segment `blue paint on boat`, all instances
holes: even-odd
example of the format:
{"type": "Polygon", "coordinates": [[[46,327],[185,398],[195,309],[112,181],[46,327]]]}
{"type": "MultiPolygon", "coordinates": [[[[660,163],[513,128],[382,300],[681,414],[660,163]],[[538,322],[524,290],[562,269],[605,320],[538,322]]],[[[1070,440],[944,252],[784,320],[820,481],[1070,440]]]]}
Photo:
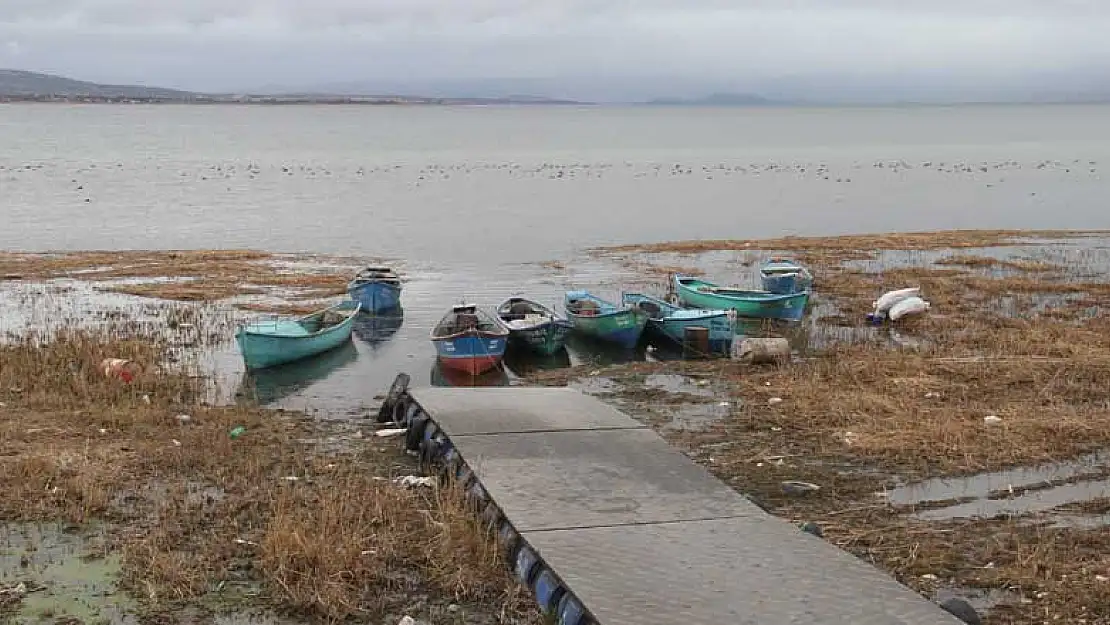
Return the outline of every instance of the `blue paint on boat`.
{"type": "Polygon", "coordinates": [[[453,307],[440,321],[433,330],[431,338],[437,352],[438,360],[444,367],[465,372],[476,376],[497,367],[501,362],[507,347],[509,332],[499,321],[473,305],[462,304],[453,307]]]}
{"type": "Polygon", "coordinates": [[[345,302],[296,319],[278,319],[257,321],[240,327],[235,335],[247,369],[262,369],[303,359],[334,349],[351,339],[354,320],[361,309],[361,304],[357,302],[345,302]]]}
{"type": "Polygon", "coordinates": [[[684,342],[686,329],[692,327],[706,328],[709,333],[710,350],[715,353],[728,351],[735,335],[735,315],[727,310],[699,309],[687,309],[669,303],[661,299],[638,293],[624,293],[622,297],[622,304],[629,307],[637,306],[648,315],[648,327],[653,331],[679,344],[684,342]]]}
{"type": "Polygon", "coordinates": [[[400,279],[393,270],[385,267],[367,267],[358,273],[348,284],[348,293],[353,300],[360,302],[367,313],[375,314],[392,310],[400,306],[400,300],[402,289],[400,279]]]}
{"type": "Polygon", "coordinates": [[[777,258],[765,262],[760,268],[761,285],[763,290],[774,294],[785,295],[811,291],[813,283],[813,277],[808,269],[792,260],[777,258]]]}

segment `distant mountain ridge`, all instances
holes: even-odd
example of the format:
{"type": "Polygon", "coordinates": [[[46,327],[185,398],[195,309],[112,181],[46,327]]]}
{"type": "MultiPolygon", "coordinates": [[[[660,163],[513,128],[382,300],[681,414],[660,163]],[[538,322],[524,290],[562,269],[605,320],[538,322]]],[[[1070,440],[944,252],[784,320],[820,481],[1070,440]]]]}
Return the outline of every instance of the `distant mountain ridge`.
{"type": "Polygon", "coordinates": [[[590,104],[586,102],[529,95],[515,95],[503,97],[471,97],[404,95],[371,95],[351,92],[306,90],[271,91],[261,94],[242,93],[232,94],[206,93],[138,85],[111,85],[78,80],[50,74],[20,70],[0,69],[0,98],[35,100],[63,99],[120,100],[211,103],[255,102],[260,103],[316,103],[415,104],[570,104],[590,104]]]}
{"type": "Polygon", "coordinates": [[[0,69],[0,96],[16,97],[45,96],[114,98],[187,100],[195,96],[193,92],[138,85],[109,85],[77,80],[55,75],[20,70],[0,69]]]}

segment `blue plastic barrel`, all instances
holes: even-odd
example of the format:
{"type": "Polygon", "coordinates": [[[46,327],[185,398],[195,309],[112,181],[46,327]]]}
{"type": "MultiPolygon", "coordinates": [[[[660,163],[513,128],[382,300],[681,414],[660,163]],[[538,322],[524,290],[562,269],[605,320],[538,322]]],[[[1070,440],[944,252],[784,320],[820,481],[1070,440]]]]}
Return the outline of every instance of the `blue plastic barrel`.
{"type": "Polygon", "coordinates": [[[541,609],[544,613],[552,612],[565,590],[551,571],[545,567],[541,566],[532,588],[541,609]]]}
{"type": "Polygon", "coordinates": [[[530,586],[531,579],[539,565],[538,558],[534,552],[527,546],[522,546],[517,553],[515,565],[515,572],[519,581],[526,586],[530,586]]]}
{"type": "Polygon", "coordinates": [[[568,592],[561,599],[557,608],[557,617],[556,621],[558,625],[586,625],[585,611],[581,603],[573,595],[568,592]]]}

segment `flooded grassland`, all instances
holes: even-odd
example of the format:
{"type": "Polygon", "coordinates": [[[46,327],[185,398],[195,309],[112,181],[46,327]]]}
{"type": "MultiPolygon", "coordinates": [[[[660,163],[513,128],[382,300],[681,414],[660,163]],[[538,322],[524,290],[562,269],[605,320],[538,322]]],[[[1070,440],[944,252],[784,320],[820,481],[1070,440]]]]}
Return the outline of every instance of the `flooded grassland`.
{"type": "MultiPolygon", "coordinates": [[[[993,623],[1104,623],[1110,613],[1110,467],[1106,463],[1110,439],[1110,239],[1099,233],[970,231],[758,241],[702,241],[602,249],[529,268],[537,284],[612,292],[624,289],[663,295],[669,272],[700,273],[721,284],[755,285],[758,263],[774,254],[789,254],[815,271],[816,293],[809,316],[796,326],[744,325],[745,335],[785,335],[795,350],[791,364],[760,367],[725,361],[665,358],[663,346],[642,346],[633,357],[577,356],[543,367],[520,367],[501,383],[568,384],[603,398],[657,428],[665,438],[772,513],[819,529],[826,539],[882,568],[929,597],[965,596],[993,623]],[[863,318],[882,291],[919,285],[932,308],[924,315],[880,327],[863,318]]],[[[384,388],[358,388],[366,404],[343,419],[315,419],[300,411],[267,409],[249,392],[224,393],[207,353],[226,347],[244,314],[304,311],[334,300],[361,259],[286,256],[246,251],[0,255],[2,340],[0,351],[0,615],[16,622],[205,622],[256,619],[259,609],[271,620],[344,619],[395,623],[404,613],[429,623],[539,623],[524,592],[511,582],[492,543],[448,489],[404,487],[392,479],[419,471],[393,440],[375,436],[369,415],[384,388]],[[103,374],[99,363],[106,357],[128,358],[145,366],[130,384],[103,374]]],[[[419,292],[420,275],[405,288],[419,292]]]]}
{"type": "Polygon", "coordinates": [[[787,336],[795,350],[792,364],[756,368],[729,361],[651,362],[546,372],[531,377],[536,384],[569,384],[608,400],[656,427],[671,442],[772,513],[803,524],[815,522],[826,539],[888,571],[908,585],[937,600],[954,595],[967,599],[992,623],[1110,623],[1110,365],[1110,240],[1098,233],[965,232],[744,241],[700,241],[594,250],[597,256],[664,282],[670,272],[698,273],[722,284],[757,284],[756,267],[770,255],[788,255],[808,265],[816,274],[815,299],[809,318],[796,327],[757,326],[746,334],[787,336]],[[875,327],[864,320],[875,299],[885,291],[919,285],[931,308],[925,315],[875,327]]]}
{"type": "Polygon", "coordinates": [[[215,402],[206,352],[229,343],[239,313],[233,304],[270,287],[285,289],[280,306],[296,306],[344,283],[319,267],[257,270],[270,255],[224,252],[144,255],[118,254],[4,258],[3,338],[0,342],[0,623],[289,623],[315,621],[397,622],[407,614],[422,623],[539,623],[530,600],[512,581],[481,528],[450,489],[405,485],[396,479],[419,471],[413,459],[400,452],[395,440],[376,436],[373,420],[316,420],[304,414],[263,408],[250,397],[215,402]],[[130,382],[104,373],[104,358],[128,359],[141,367],[130,382]]]}

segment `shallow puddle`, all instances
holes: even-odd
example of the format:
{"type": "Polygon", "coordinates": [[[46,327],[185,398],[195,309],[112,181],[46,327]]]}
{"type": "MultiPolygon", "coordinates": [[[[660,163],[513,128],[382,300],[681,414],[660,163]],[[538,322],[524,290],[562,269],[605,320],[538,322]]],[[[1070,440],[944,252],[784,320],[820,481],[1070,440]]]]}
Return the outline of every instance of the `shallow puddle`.
{"type": "Polygon", "coordinates": [[[1081,481],[1029,492],[1012,498],[1002,499],[990,499],[982,498],[969,502],[947,507],[919,512],[913,515],[914,519],[930,521],[940,521],[956,519],[977,518],[986,519],[998,517],[1014,517],[1048,511],[1063,505],[1083,502],[1110,495],[1110,479],[1081,481]]]}
{"type": "Polygon", "coordinates": [[[88,623],[131,625],[138,622],[133,616],[135,604],[116,590],[121,565],[118,556],[97,554],[96,543],[104,538],[91,530],[72,534],[59,524],[0,524],[0,587],[10,588],[22,584],[28,590],[12,616],[11,622],[21,624],[53,623],[63,617],[70,617],[88,623]]]}
{"type": "Polygon", "coordinates": [[[675,374],[651,374],[646,377],[643,383],[645,387],[678,394],[687,394],[702,397],[713,397],[713,391],[708,388],[708,383],[701,383],[689,377],[675,374]]]}
{"type": "Polygon", "coordinates": [[[670,413],[671,421],[664,426],[664,430],[675,431],[695,431],[704,429],[728,417],[732,409],[731,404],[722,405],[721,403],[701,403],[697,404],[682,404],[670,413]]]}
{"type": "Polygon", "coordinates": [[[1024,467],[1006,471],[984,473],[958,478],[937,478],[908,484],[891,490],[888,494],[888,500],[892,505],[905,506],[972,498],[984,499],[994,494],[1008,493],[1011,489],[1024,489],[1066,481],[1102,473],[1110,462],[1110,451],[1083,455],[1072,462],[1050,463],[1034,467],[1024,467]]]}

